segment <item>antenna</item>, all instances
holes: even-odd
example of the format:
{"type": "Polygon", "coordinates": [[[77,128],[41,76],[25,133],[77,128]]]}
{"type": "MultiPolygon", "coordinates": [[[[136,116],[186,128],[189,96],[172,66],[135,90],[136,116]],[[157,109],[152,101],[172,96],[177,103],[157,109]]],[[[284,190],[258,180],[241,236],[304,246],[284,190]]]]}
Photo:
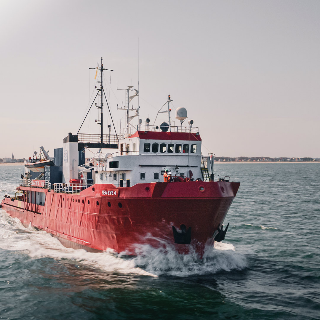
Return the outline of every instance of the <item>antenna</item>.
{"type": "Polygon", "coordinates": [[[138,132],[140,129],[139,112],[140,108],[139,98],[140,96],[139,81],[139,37],[138,39],[138,108],[137,112],[138,120],[138,132]]]}
{"type": "Polygon", "coordinates": [[[167,100],[168,105],[168,109],[167,113],[168,111],[169,125],[169,129],[171,133],[171,126],[170,115],[170,111],[171,111],[169,106],[170,102],[174,101],[172,100],[171,99],[170,95],[168,95],[168,102],[167,100]]]}

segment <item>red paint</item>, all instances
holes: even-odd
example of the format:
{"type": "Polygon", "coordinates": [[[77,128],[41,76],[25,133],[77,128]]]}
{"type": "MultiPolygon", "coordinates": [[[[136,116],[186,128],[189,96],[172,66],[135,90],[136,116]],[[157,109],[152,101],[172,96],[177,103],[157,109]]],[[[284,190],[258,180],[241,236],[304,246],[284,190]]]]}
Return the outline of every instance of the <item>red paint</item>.
{"type": "Polygon", "coordinates": [[[139,137],[140,139],[153,140],[176,140],[195,141],[201,141],[201,138],[199,134],[183,132],[163,132],[143,131],[137,131],[128,138],[139,137]]]}
{"type": "Polygon", "coordinates": [[[46,189],[19,187],[23,191],[40,191],[46,193],[46,201],[44,206],[24,202],[7,198],[2,201],[2,206],[11,216],[19,218],[24,225],[32,225],[67,240],[99,250],[113,249],[118,252],[126,251],[130,254],[135,254],[135,244],[149,244],[157,247],[162,246],[164,241],[174,246],[180,252],[188,252],[190,245],[174,244],[172,225],[178,228],[183,224],[192,228],[192,244],[202,256],[205,244],[213,244],[212,234],[223,222],[230,205],[238,190],[240,183],[223,181],[213,182],[194,181],[192,182],[162,183],[154,183],[138,184],[132,187],[124,188],[116,188],[112,185],[103,184],[95,185],[76,194],[55,193],[46,189]],[[117,196],[111,195],[101,195],[104,190],[116,192],[117,196]],[[202,191],[200,187],[205,187],[202,191]]]}

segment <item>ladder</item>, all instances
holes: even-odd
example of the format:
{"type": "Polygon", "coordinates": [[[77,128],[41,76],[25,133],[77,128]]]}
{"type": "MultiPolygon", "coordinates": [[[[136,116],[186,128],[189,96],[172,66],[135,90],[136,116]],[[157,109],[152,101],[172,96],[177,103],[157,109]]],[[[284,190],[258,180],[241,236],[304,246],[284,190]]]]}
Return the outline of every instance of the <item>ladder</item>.
{"type": "Polygon", "coordinates": [[[210,178],[208,170],[206,167],[201,167],[202,180],[205,181],[210,181],[210,178]]]}

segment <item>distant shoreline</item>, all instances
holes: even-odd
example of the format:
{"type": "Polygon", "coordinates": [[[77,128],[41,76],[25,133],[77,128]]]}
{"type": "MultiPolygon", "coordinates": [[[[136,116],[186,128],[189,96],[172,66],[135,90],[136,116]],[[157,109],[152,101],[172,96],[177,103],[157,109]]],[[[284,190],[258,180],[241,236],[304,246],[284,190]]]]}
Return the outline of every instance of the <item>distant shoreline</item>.
{"type": "Polygon", "coordinates": [[[213,162],[216,164],[247,164],[245,163],[254,164],[280,164],[278,163],[287,164],[305,164],[316,163],[320,164],[320,162],[318,161],[226,161],[222,162],[218,161],[213,162]]]}
{"type": "MultiPolygon", "coordinates": [[[[216,161],[213,163],[218,164],[277,164],[281,163],[282,164],[305,164],[316,163],[320,164],[320,162],[318,161],[309,161],[311,162],[304,161],[306,162],[300,161],[295,161],[297,162],[289,161],[279,161],[275,162],[269,161],[270,162],[264,161],[266,162],[260,161],[242,161],[244,162],[236,161],[232,161],[222,162],[216,161]]],[[[0,163],[0,166],[24,166],[24,163],[22,162],[18,162],[20,163],[0,163]]]]}

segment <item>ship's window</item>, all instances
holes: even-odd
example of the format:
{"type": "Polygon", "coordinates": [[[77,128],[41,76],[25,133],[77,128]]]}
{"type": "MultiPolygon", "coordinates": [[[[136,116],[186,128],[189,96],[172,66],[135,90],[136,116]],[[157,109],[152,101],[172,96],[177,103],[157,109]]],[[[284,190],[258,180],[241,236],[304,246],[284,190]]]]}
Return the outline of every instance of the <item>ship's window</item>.
{"type": "Polygon", "coordinates": [[[99,206],[99,201],[98,202],[97,200],[96,205],[99,206]]]}
{"type": "Polygon", "coordinates": [[[153,143],[152,146],[152,151],[153,153],[157,153],[159,149],[159,144],[157,143],[153,143]]]}
{"type": "Polygon", "coordinates": [[[165,143],[161,143],[160,146],[160,151],[161,153],[165,153],[167,150],[166,151],[167,148],[165,143]]]}
{"type": "Polygon", "coordinates": [[[109,168],[118,168],[119,166],[119,161],[110,161],[109,164],[109,168]]]}
{"type": "Polygon", "coordinates": [[[175,148],[175,152],[177,153],[181,153],[182,151],[182,145],[180,144],[176,144],[175,148]]]}
{"type": "Polygon", "coordinates": [[[130,182],[129,178],[126,182],[126,186],[129,187],[130,187],[130,182]]]}
{"type": "Polygon", "coordinates": [[[118,204],[119,208],[122,208],[122,203],[119,202],[118,204]]]}
{"type": "Polygon", "coordinates": [[[103,181],[103,174],[101,172],[100,176],[100,180],[103,181]]]}
{"type": "Polygon", "coordinates": [[[145,180],[145,173],[140,173],[140,180],[145,180]]]}
{"type": "Polygon", "coordinates": [[[174,151],[174,144],[168,144],[168,153],[173,153],[174,151]]]}
{"type": "Polygon", "coordinates": [[[88,200],[88,204],[90,204],[90,200],[88,200]]]}
{"type": "Polygon", "coordinates": [[[117,174],[115,172],[113,175],[113,180],[117,180],[117,174]]]}
{"type": "Polygon", "coordinates": [[[80,199],[78,199],[78,203],[80,203],[80,199]]]}
{"type": "Polygon", "coordinates": [[[111,207],[111,203],[109,201],[108,203],[108,207],[111,207]]]}
{"type": "Polygon", "coordinates": [[[150,152],[150,143],[144,143],[144,152],[150,152]]]}
{"type": "Polygon", "coordinates": [[[84,204],[84,200],[82,200],[82,204],[84,204]]]}
{"type": "Polygon", "coordinates": [[[155,180],[159,179],[159,173],[154,173],[154,178],[155,180]]]}
{"type": "Polygon", "coordinates": [[[184,144],[183,147],[183,153],[189,153],[189,144],[184,144]]]}
{"type": "Polygon", "coordinates": [[[192,144],[191,147],[191,153],[196,153],[197,151],[197,145],[196,144],[192,144]]]}
{"type": "Polygon", "coordinates": [[[161,175],[164,175],[165,171],[166,170],[161,170],[161,175]]]}

